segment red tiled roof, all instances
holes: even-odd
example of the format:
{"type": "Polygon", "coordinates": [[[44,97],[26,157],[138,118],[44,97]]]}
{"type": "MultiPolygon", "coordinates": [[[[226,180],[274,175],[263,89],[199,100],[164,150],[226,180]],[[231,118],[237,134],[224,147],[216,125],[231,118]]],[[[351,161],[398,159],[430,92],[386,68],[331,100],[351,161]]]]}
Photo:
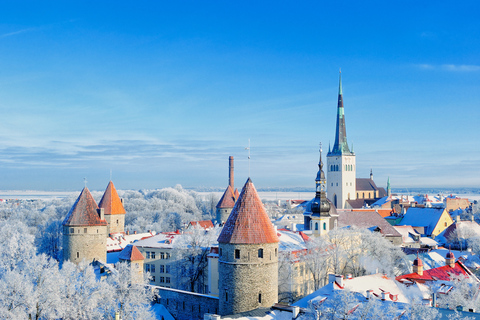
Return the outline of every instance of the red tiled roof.
{"type": "Polygon", "coordinates": [[[203,221],[191,221],[189,224],[189,225],[196,226],[197,224],[201,227],[205,229],[213,228],[214,226],[211,220],[205,220],[203,221]]]}
{"type": "Polygon", "coordinates": [[[100,202],[99,207],[104,209],[104,215],[119,214],[125,214],[125,210],[112,181],[110,181],[100,202]]]}
{"type": "Polygon", "coordinates": [[[219,208],[233,208],[235,204],[235,199],[236,199],[233,191],[230,185],[229,185],[225,191],[222,197],[216,207],[219,208]]]}
{"type": "Polygon", "coordinates": [[[236,187],[234,193],[235,199],[238,199],[240,194],[239,193],[238,189],[236,187]]]}
{"type": "Polygon", "coordinates": [[[145,259],[141,252],[138,250],[136,246],[132,245],[127,245],[121,252],[118,256],[118,258],[122,260],[133,261],[143,260],[145,259]]]}
{"type": "Polygon", "coordinates": [[[405,279],[408,280],[421,282],[439,280],[450,281],[450,275],[460,275],[460,274],[468,276],[468,272],[463,268],[461,264],[457,261],[454,268],[453,268],[448,265],[423,271],[423,276],[416,273],[412,273],[396,277],[397,281],[405,279]]]}
{"type": "Polygon", "coordinates": [[[239,197],[229,217],[226,222],[218,239],[218,242],[223,243],[250,244],[273,243],[280,242],[274,228],[266,212],[254,186],[250,177],[245,184],[239,197]]]}
{"type": "Polygon", "coordinates": [[[63,226],[100,226],[107,225],[107,222],[105,220],[101,220],[97,211],[98,207],[89,190],[85,187],[79,196],[69,212],[65,218],[63,222],[63,226]]]}

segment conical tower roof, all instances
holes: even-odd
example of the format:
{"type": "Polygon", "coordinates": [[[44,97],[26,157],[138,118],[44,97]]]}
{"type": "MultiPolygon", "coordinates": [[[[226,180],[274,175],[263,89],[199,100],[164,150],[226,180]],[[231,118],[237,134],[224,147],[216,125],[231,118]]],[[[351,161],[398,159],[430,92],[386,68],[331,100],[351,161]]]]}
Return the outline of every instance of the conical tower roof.
{"type": "Polygon", "coordinates": [[[339,81],[338,103],[337,106],[337,116],[336,129],[335,142],[333,148],[329,154],[341,155],[342,154],[353,154],[353,151],[350,151],[347,143],[347,139],[344,108],[343,99],[342,83],[341,78],[341,72],[340,70],[339,81]]]}
{"type": "Polygon", "coordinates": [[[62,224],[65,226],[104,226],[108,224],[105,220],[101,220],[97,211],[98,207],[93,197],[87,187],[85,187],[79,196],[64,220],[62,224]]]}
{"type": "Polygon", "coordinates": [[[118,194],[112,181],[110,181],[101,200],[99,204],[99,208],[104,208],[104,215],[122,214],[126,213],[120,198],[118,194]]]}
{"type": "Polygon", "coordinates": [[[220,243],[251,244],[274,243],[279,242],[276,232],[266,212],[254,186],[250,177],[245,184],[235,205],[219,236],[218,241],[220,243]]]}
{"type": "Polygon", "coordinates": [[[120,253],[118,256],[119,259],[129,261],[136,261],[143,260],[145,259],[141,252],[140,252],[136,246],[132,245],[127,245],[120,253]]]}
{"type": "Polygon", "coordinates": [[[216,207],[219,208],[232,208],[234,207],[236,198],[233,190],[231,186],[229,185],[225,191],[222,197],[218,203],[216,207]]]}

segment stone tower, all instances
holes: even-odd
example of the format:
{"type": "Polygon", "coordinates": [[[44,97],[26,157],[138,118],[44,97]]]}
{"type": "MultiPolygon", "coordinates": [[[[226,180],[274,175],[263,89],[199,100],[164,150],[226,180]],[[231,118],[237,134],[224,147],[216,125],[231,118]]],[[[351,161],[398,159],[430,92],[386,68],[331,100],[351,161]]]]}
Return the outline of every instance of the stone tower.
{"type": "Polygon", "coordinates": [[[105,219],[108,223],[107,230],[107,235],[124,232],[125,216],[125,210],[123,206],[123,201],[119,197],[114,185],[112,181],[110,181],[101,200],[99,204],[99,208],[104,209],[104,213],[105,219]]]}
{"type": "Polygon", "coordinates": [[[236,203],[218,239],[219,245],[219,314],[224,315],[234,314],[255,309],[261,307],[270,307],[278,301],[278,246],[279,240],[276,232],[267,214],[252,182],[249,178],[244,186],[236,203]]]}
{"type": "Polygon", "coordinates": [[[63,249],[64,261],[69,260],[77,264],[84,259],[88,262],[95,260],[100,260],[106,262],[106,251],[107,223],[104,218],[103,210],[99,209],[89,190],[85,187],[69,212],[63,222],[63,249]]]}
{"type": "Polygon", "coordinates": [[[322,151],[320,146],[320,158],[318,166],[319,168],[315,181],[316,185],[316,193],[315,197],[307,206],[304,216],[304,222],[305,230],[312,230],[312,235],[317,236],[324,235],[334,228],[335,228],[338,217],[335,206],[327,199],[325,188],[326,184],[325,175],[323,170],[322,151]]]}
{"type": "Polygon", "coordinates": [[[333,149],[327,153],[327,189],[328,199],[334,204],[337,209],[344,209],[346,200],[356,200],[356,163],[355,152],[351,151],[347,143],[346,127],[345,120],[341,76],[340,72],[337,112],[336,133],[333,149]]]}
{"type": "Polygon", "coordinates": [[[238,199],[238,190],[234,188],[234,160],[233,156],[229,156],[229,184],[222,197],[218,203],[216,207],[216,223],[219,224],[226,222],[235,204],[236,199],[238,199]]]}
{"type": "Polygon", "coordinates": [[[122,250],[118,256],[119,262],[123,262],[129,264],[132,277],[132,282],[141,283],[143,279],[144,259],[145,259],[141,252],[140,252],[136,246],[129,244],[122,250]]]}

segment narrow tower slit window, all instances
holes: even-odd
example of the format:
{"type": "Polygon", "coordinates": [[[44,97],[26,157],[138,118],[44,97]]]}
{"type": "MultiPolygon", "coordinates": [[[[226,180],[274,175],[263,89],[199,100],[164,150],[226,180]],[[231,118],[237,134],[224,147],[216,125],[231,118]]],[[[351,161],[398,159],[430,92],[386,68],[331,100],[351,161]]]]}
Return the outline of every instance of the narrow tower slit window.
{"type": "Polygon", "coordinates": [[[235,259],[240,259],[240,250],[239,249],[235,249],[235,259]]]}
{"type": "Polygon", "coordinates": [[[262,303],[262,297],[261,293],[259,293],[258,298],[259,303],[262,303]]]}
{"type": "Polygon", "coordinates": [[[261,249],[258,249],[258,256],[259,258],[263,258],[263,248],[259,248],[261,249]]]}

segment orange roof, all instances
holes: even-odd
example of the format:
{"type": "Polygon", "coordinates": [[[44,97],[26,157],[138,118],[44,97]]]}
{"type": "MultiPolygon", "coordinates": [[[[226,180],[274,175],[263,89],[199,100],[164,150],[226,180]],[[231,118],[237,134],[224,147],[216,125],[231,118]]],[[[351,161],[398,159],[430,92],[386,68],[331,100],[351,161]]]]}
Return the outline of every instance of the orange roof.
{"type": "Polygon", "coordinates": [[[351,209],[351,211],[358,212],[376,212],[384,218],[392,215],[393,209],[351,209]]]}
{"type": "Polygon", "coordinates": [[[235,204],[235,197],[234,192],[231,187],[230,184],[225,191],[222,197],[216,207],[219,208],[233,208],[235,204]]]}
{"type": "Polygon", "coordinates": [[[236,187],[234,193],[235,199],[238,199],[239,197],[239,192],[237,188],[236,187]]]}
{"type": "Polygon", "coordinates": [[[65,218],[62,224],[65,226],[100,226],[107,225],[107,222],[105,220],[101,220],[97,210],[98,207],[89,190],[85,187],[79,196],[69,212],[65,218]]]}
{"type": "Polygon", "coordinates": [[[202,221],[192,221],[188,224],[194,226],[198,225],[204,229],[213,228],[214,226],[211,220],[206,220],[202,221]]]}
{"type": "Polygon", "coordinates": [[[274,228],[266,212],[254,186],[250,177],[245,184],[239,197],[229,217],[226,222],[218,239],[219,243],[253,244],[270,243],[280,242],[274,228]]]}
{"type": "Polygon", "coordinates": [[[104,215],[121,214],[125,214],[125,210],[112,181],[110,181],[100,202],[99,207],[104,209],[104,215]]]}
{"type": "Polygon", "coordinates": [[[133,261],[143,260],[145,259],[142,254],[135,245],[127,245],[120,253],[118,257],[118,258],[122,260],[133,261]]]}

